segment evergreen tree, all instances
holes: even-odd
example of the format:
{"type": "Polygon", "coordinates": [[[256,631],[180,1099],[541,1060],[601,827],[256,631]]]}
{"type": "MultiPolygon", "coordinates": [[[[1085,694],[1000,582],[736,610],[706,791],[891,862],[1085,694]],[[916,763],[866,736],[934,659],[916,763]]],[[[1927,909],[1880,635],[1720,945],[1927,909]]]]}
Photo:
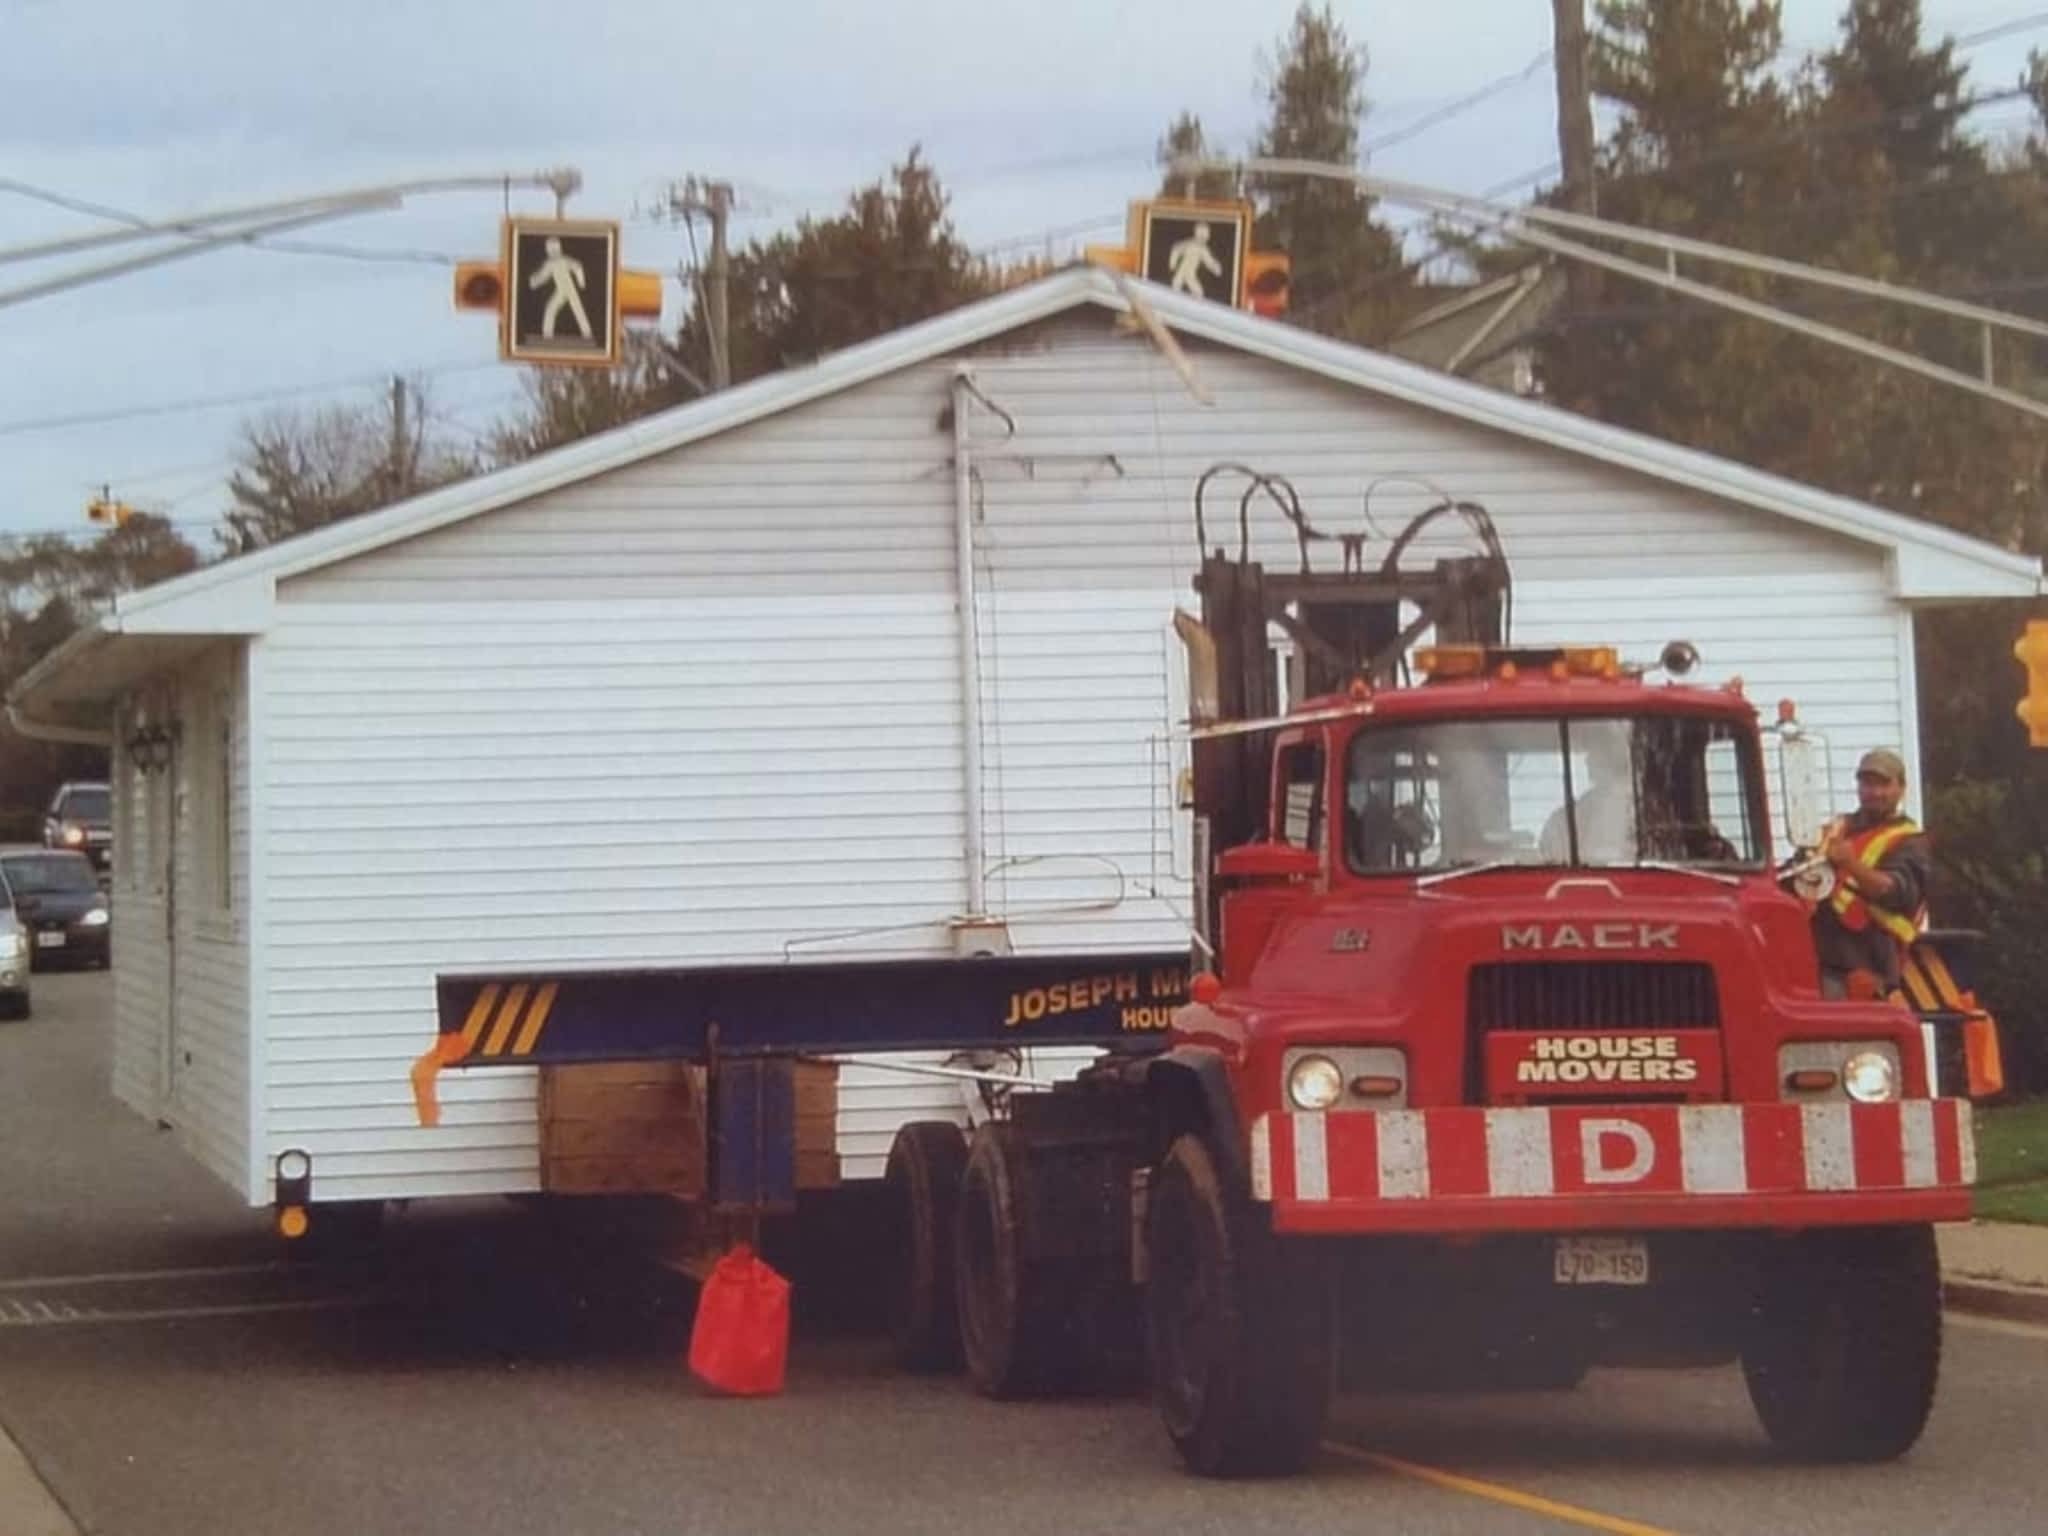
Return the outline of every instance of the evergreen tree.
{"type": "MultiPolygon", "coordinates": [[[[1252,189],[1260,210],[1256,231],[1258,247],[1286,251],[1291,261],[1291,319],[1312,329],[1357,340],[1381,340],[1401,307],[1397,284],[1403,273],[1399,240],[1375,218],[1375,200],[1354,184],[1319,178],[1268,176],[1254,179],[1252,189]]],[[[1358,165],[1360,126],[1368,107],[1364,86],[1369,59],[1363,47],[1355,47],[1327,5],[1318,10],[1305,3],[1298,10],[1265,82],[1270,116],[1255,148],[1259,157],[1302,159],[1352,166],[1358,165]]]]}

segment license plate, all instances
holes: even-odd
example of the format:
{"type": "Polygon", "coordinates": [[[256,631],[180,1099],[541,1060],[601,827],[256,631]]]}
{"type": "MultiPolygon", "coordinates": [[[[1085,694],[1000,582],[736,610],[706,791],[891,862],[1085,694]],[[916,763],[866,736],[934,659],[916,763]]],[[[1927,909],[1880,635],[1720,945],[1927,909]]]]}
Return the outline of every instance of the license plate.
{"type": "Polygon", "coordinates": [[[1649,1283],[1649,1252],[1646,1240],[1638,1237],[1601,1237],[1563,1237],[1556,1239],[1554,1253],[1554,1279],[1557,1284],[1589,1284],[1643,1286],[1649,1283]]]}
{"type": "Polygon", "coordinates": [[[35,940],[38,947],[47,948],[64,947],[68,936],[62,931],[48,931],[38,933],[35,940]]]}

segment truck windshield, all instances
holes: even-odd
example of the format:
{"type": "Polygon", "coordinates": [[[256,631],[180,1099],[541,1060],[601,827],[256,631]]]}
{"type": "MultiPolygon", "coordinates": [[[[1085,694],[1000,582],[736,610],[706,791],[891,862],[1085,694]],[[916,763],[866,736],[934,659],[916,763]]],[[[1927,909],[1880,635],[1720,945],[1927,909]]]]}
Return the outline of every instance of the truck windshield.
{"type": "Polygon", "coordinates": [[[1709,718],[1662,715],[1471,720],[1369,728],[1354,737],[1347,766],[1344,834],[1348,866],[1359,874],[1452,870],[1482,864],[1603,867],[1682,864],[1708,868],[1759,867],[1770,853],[1759,768],[1749,735],[1727,722],[1709,718]]]}

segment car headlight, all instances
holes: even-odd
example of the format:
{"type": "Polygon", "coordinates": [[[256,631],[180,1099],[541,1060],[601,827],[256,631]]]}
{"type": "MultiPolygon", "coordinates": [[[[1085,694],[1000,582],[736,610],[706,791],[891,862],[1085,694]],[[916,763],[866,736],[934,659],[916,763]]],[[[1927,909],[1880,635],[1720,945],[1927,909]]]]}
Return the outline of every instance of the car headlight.
{"type": "Polygon", "coordinates": [[[86,912],[80,920],[82,926],[94,927],[105,926],[110,922],[110,914],[107,908],[94,908],[86,912]]]}
{"type": "Polygon", "coordinates": [[[67,846],[75,847],[81,845],[85,840],[85,830],[81,827],[66,824],[61,831],[61,840],[67,846]]]}
{"type": "Polygon", "coordinates": [[[1336,1063],[1326,1056],[1312,1055],[1297,1060],[1289,1071],[1287,1085],[1290,1100],[1299,1109],[1313,1111],[1327,1110],[1340,1099],[1344,1086],[1343,1073],[1336,1063]]]}
{"type": "Polygon", "coordinates": [[[1843,1085],[1850,1098],[1861,1103],[1884,1103],[1896,1100],[1899,1095],[1898,1070],[1888,1056],[1874,1052],[1863,1052],[1849,1058],[1844,1064],[1842,1074],[1843,1085]]]}

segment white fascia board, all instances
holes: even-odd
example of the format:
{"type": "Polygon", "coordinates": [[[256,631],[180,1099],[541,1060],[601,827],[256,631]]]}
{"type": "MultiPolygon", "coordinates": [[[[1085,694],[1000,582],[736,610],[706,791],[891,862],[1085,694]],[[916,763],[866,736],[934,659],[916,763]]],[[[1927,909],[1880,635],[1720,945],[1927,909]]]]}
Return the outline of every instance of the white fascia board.
{"type": "Polygon", "coordinates": [[[117,598],[114,617],[120,633],[128,635],[164,634],[250,636],[262,633],[269,626],[274,610],[274,582],[257,572],[198,592],[152,596],[161,590],[154,588],[117,598]]]}
{"type": "Polygon", "coordinates": [[[1891,560],[1892,593],[1903,601],[1930,604],[2004,598],[2025,600],[2040,593],[2043,577],[2039,562],[2027,556],[2009,556],[2010,569],[1991,569],[1983,559],[1960,556],[1950,551],[1919,544],[1900,544],[1894,548],[1891,560]]]}

